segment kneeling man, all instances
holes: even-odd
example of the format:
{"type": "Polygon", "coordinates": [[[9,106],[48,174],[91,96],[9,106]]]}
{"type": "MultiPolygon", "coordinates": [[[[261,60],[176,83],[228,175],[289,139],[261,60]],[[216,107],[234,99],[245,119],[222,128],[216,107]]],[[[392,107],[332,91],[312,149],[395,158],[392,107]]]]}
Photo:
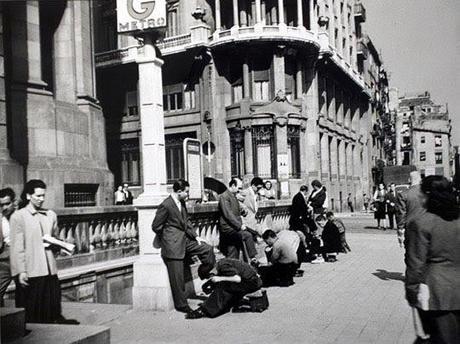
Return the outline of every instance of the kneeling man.
{"type": "Polygon", "coordinates": [[[216,317],[230,310],[233,306],[237,306],[245,295],[256,291],[260,289],[262,285],[262,281],[253,267],[246,263],[236,259],[228,258],[224,258],[219,261],[214,269],[207,271],[205,266],[199,268],[198,272],[201,279],[209,278],[211,276],[210,280],[213,285],[213,289],[210,295],[200,307],[185,317],[188,319],[196,319],[204,317],[216,317]]]}
{"type": "Polygon", "coordinates": [[[261,235],[268,246],[266,250],[267,257],[271,265],[267,267],[263,267],[260,272],[265,286],[275,285],[282,286],[289,286],[294,284],[293,278],[299,265],[298,252],[300,241],[300,237],[295,231],[283,230],[276,234],[273,230],[268,229],[261,235]]]}

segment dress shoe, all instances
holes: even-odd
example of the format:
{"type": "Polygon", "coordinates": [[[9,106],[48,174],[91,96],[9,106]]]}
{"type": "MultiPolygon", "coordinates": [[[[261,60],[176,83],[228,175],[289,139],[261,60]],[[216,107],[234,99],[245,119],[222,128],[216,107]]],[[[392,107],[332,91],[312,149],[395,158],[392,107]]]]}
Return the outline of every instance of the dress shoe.
{"type": "Polygon", "coordinates": [[[193,309],[188,306],[184,306],[186,307],[179,307],[175,309],[179,312],[180,312],[188,314],[189,313],[193,312],[193,309]]]}
{"type": "Polygon", "coordinates": [[[185,317],[187,319],[198,319],[202,318],[207,317],[207,316],[204,311],[200,308],[197,309],[186,314],[185,317]]]}

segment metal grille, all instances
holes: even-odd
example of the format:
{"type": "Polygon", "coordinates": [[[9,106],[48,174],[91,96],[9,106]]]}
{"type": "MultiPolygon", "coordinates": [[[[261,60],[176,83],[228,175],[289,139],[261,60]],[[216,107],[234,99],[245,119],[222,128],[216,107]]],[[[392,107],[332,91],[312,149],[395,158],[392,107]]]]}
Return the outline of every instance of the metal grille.
{"type": "Polygon", "coordinates": [[[253,154],[254,168],[254,174],[262,178],[267,178],[276,179],[276,156],[274,134],[274,128],[271,124],[267,126],[256,126],[252,127],[253,154]]]}

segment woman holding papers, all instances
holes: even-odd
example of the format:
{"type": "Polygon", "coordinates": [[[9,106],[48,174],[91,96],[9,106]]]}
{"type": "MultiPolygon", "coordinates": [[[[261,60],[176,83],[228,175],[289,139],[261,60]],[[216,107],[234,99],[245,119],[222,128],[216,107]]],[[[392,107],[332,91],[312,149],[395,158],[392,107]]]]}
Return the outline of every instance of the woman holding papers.
{"type": "Polygon", "coordinates": [[[14,213],[10,220],[11,234],[11,268],[12,274],[15,278],[16,288],[16,307],[26,308],[26,322],[51,323],[63,323],[72,324],[79,323],[74,320],[67,320],[61,316],[61,294],[59,280],[57,276],[57,268],[54,254],[62,248],[53,244],[44,243],[43,236],[58,236],[57,216],[52,210],[47,210],[42,207],[45,199],[46,186],[43,181],[34,179],[27,182],[24,189],[23,196],[25,206],[14,213]]]}

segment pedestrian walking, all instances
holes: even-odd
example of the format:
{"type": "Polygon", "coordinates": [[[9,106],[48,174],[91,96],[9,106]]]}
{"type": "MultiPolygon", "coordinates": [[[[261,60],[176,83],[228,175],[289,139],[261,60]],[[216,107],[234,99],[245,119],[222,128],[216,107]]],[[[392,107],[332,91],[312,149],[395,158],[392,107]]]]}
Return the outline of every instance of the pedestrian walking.
{"type": "Polygon", "coordinates": [[[12,279],[10,268],[10,218],[16,209],[15,204],[15,192],[10,188],[5,188],[0,191],[1,218],[0,225],[0,306],[4,306],[3,297],[12,279]]]}
{"type": "Polygon", "coordinates": [[[43,208],[46,192],[46,185],[42,180],[32,179],[26,183],[23,193],[23,203],[25,207],[14,212],[10,219],[10,230],[11,244],[10,249],[11,273],[15,277],[16,291],[16,307],[25,309],[27,323],[45,323],[78,324],[78,320],[66,319],[61,315],[61,293],[59,280],[57,274],[57,267],[54,255],[60,251],[60,247],[53,245],[45,246],[43,240],[43,236],[47,235],[58,238],[57,216],[53,211],[43,208]]]}
{"type": "Polygon", "coordinates": [[[184,180],[180,179],[173,183],[173,191],[159,206],[152,224],[152,229],[158,237],[161,249],[161,255],[167,268],[172,293],[175,309],[180,312],[188,314],[193,311],[188,304],[185,292],[184,269],[184,262],[188,261],[192,256],[198,256],[203,266],[211,269],[215,262],[214,249],[198,236],[191,224],[188,215],[185,202],[188,198],[189,190],[189,183],[184,180]]]}
{"type": "Polygon", "coordinates": [[[418,310],[425,330],[429,336],[429,343],[441,343],[452,344],[460,342],[460,292],[458,287],[460,283],[460,210],[456,202],[452,184],[443,176],[428,176],[422,182],[421,189],[426,198],[424,205],[426,211],[422,214],[408,219],[405,244],[406,250],[405,260],[406,264],[406,277],[405,282],[407,302],[418,310]]]}
{"type": "Polygon", "coordinates": [[[350,193],[349,192],[347,198],[347,202],[350,212],[352,213],[354,212],[353,201],[352,194],[350,193]]]}
{"type": "Polygon", "coordinates": [[[374,217],[377,221],[377,229],[381,229],[381,222],[383,222],[383,230],[387,229],[386,228],[385,225],[386,209],[385,194],[386,196],[385,186],[383,183],[379,183],[378,188],[374,193],[373,202],[375,210],[374,211],[374,217]]]}
{"type": "Polygon", "coordinates": [[[386,205],[387,215],[389,222],[389,227],[391,230],[395,229],[396,222],[397,204],[396,206],[397,200],[396,189],[394,183],[391,183],[388,191],[385,196],[385,201],[386,205]]]}

